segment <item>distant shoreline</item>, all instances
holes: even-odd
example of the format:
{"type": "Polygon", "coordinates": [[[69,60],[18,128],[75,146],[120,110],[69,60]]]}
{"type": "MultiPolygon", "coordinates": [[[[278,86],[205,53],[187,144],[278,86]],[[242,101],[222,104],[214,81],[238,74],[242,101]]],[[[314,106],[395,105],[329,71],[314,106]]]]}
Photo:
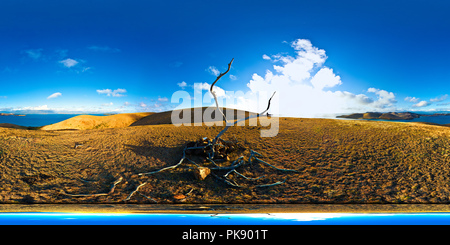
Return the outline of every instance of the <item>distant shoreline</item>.
{"type": "Polygon", "coordinates": [[[425,117],[449,116],[450,116],[450,113],[441,113],[427,114],[423,114],[408,112],[389,112],[385,113],[375,112],[367,112],[365,113],[355,113],[347,115],[342,115],[335,117],[337,118],[358,119],[372,119],[393,120],[411,120],[416,118],[425,117]]]}
{"type": "Polygon", "coordinates": [[[6,113],[0,113],[0,116],[25,116],[27,115],[20,114],[6,113]]]}

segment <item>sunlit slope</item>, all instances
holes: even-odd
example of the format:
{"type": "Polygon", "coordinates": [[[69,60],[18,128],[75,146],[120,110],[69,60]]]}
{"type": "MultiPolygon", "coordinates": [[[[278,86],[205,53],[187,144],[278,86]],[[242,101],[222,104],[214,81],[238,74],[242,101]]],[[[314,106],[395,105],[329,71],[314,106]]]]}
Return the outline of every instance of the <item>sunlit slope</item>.
{"type": "MultiPolygon", "coordinates": [[[[183,110],[176,110],[172,111],[169,111],[151,114],[131,124],[130,126],[154,125],[167,124],[172,124],[172,113],[174,113],[175,117],[184,120],[184,115],[183,110]]],[[[214,122],[223,121],[222,117],[218,112],[216,116],[215,108],[204,107],[200,108],[191,108],[186,110],[191,113],[187,115],[191,119],[186,121],[192,123],[197,122],[197,118],[203,122],[214,122]],[[205,114],[212,116],[204,117],[205,114]],[[201,114],[196,115],[199,111],[201,114]]],[[[256,114],[247,111],[225,108],[221,108],[227,117],[236,119],[239,118],[246,117],[256,114]]]]}
{"type": "Polygon", "coordinates": [[[154,114],[150,112],[144,113],[129,113],[113,115],[104,116],[81,115],[63,121],[61,122],[45,126],[40,129],[45,130],[54,130],[77,129],[83,130],[86,129],[90,129],[113,128],[120,128],[129,126],[135,122],[143,118],[152,114],[154,114]]]}

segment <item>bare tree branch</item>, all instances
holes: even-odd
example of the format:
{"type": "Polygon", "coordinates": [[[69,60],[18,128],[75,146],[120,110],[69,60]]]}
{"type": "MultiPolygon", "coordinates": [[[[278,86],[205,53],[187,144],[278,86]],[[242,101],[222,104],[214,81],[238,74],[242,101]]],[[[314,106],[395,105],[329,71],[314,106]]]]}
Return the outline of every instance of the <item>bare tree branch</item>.
{"type": "MultiPolygon", "coordinates": [[[[270,98],[268,102],[268,106],[267,109],[262,112],[258,114],[247,117],[243,119],[238,120],[231,124],[227,123],[226,127],[215,137],[212,144],[215,145],[216,141],[227,131],[229,127],[234,125],[242,121],[244,121],[252,118],[264,116],[266,115],[264,114],[268,111],[270,107],[270,103],[274,95],[275,95],[276,91],[275,91],[270,98]]],[[[217,101],[216,99],[216,103],[217,105],[217,101]]]]}
{"type": "Polygon", "coordinates": [[[130,200],[130,199],[134,194],[134,193],[138,192],[139,188],[147,184],[147,182],[145,182],[143,183],[138,186],[137,186],[135,190],[129,194],[129,196],[124,200],[126,201],[130,200]]]}
{"type": "Polygon", "coordinates": [[[149,175],[164,171],[169,169],[173,169],[181,165],[182,163],[185,159],[185,157],[183,157],[179,162],[178,164],[164,168],[154,171],[145,173],[139,173],[138,175],[140,176],[145,175],[149,175]]]}
{"type": "Polygon", "coordinates": [[[284,181],[279,181],[272,184],[258,185],[254,187],[261,188],[266,187],[270,187],[278,185],[283,184],[286,182],[286,179],[282,180],[284,181]]]}
{"type": "Polygon", "coordinates": [[[222,115],[225,122],[228,124],[226,117],[223,112],[219,107],[217,97],[215,91],[213,91],[213,88],[216,82],[223,76],[227,73],[228,73],[231,67],[231,65],[234,60],[234,57],[228,65],[228,69],[224,73],[220,73],[218,77],[216,79],[212,84],[210,88],[210,91],[214,98],[216,105],[217,108],[222,115]]]}
{"type": "Polygon", "coordinates": [[[186,149],[187,149],[186,147],[183,151],[183,156],[179,162],[178,164],[164,168],[154,171],[145,173],[139,173],[138,175],[140,176],[145,175],[149,175],[164,171],[166,170],[175,168],[181,165],[186,158],[186,149]]]}
{"type": "Polygon", "coordinates": [[[282,169],[274,166],[256,157],[253,158],[260,162],[265,164],[277,170],[282,171],[298,172],[299,172],[299,171],[292,169],[282,169]]]}

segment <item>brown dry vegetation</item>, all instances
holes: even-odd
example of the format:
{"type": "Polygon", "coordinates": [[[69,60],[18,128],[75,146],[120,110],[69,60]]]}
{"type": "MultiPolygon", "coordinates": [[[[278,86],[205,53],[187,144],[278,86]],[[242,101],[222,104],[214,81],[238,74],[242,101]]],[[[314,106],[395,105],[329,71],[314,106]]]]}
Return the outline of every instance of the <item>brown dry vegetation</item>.
{"type": "Polygon", "coordinates": [[[120,128],[129,126],[133,123],[154,113],[125,113],[121,114],[106,116],[102,116],[82,115],[71,118],[55,124],[47,125],[41,128],[41,130],[60,130],[77,129],[81,130],[88,129],[114,128],[120,128]]]}
{"type": "Polygon", "coordinates": [[[240,152],[235,152],[232,159],[242,155],[248,158],[249,148],[264,155],[263,160],[280,168],[295,169],[300,172],[281,172],[262,164],[255,163],[242,168],[241,173],[249,177],[266,176],[257,180],[246,180],[238,176],[231,176],[235,181],[244,184],[248,183],[267,184],[286,179],[284,184],[263,188],[234,188],[211,175],[202,181],[195,179],[189,164],[149,176],[139,176],[138,173],[153,171],[179,163],[185,144],[203,137],[214,138],[224,127],[220,126],[197,126],[151,125],[70,131],[49,131],[0,128],[0,203],[122,203],[139,184],[147,182],[139,191],[142,195],[134,195],[127,203],[154,203],[148,197],[160,203],[177,203],[176,195],[184,195],[193,189],[184,203],[450,203],[450,128],[413,123],[319,119],[280,118],[280,130],[276,137],[260,138],[261,126],[231,127],[222,138],[229,140],[236,140],[245,148],[240,152]],[[124,177],[111,195],[92,197],[73,197],[63,194],[108,193],[112,183],[120,177],[124,177]]]}

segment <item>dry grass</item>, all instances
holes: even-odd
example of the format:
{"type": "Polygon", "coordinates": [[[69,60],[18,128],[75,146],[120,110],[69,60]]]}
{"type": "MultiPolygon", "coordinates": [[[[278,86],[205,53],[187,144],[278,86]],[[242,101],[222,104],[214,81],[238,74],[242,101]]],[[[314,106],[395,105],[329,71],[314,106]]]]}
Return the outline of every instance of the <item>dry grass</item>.
{"type": "MultiPolygon", "coordinates": [[[[184,145],[201,137],[215,137],[223,127],[156,125],[70,131],[49,131],[0,128],[0,203],[111,203],[122,202],[140,183],[149,182],[138,191],[143,195],[135,195],[129,202],[134,203],[154,203],[144,195],[162,203],[176,203],[174,196],[187,193],[194,188],[186,200],[188,203],[450,203],[450,128],[412,123],[318,119],[280,118],[280,130],[278,136],[271,138],[260,138],[261,126],[231,127],[223,138],[229,140],[237,139],[247,150],[235,154],[236,159],[241,153],[248,158],[248,150],[252,149],[264,155],[264,160],[280,168],[295,169],[300,173],[285,173],[261,164],[248,165],[241,173],[249,177],[265,176],[257,184],[272,183],[287,178],[285,184],[264,188],[233,188],[211,176],[202,181],[196,180],[189,169],[181,167],[149,176],[138,176],[137,173],[148,172],[176,164],[180,160],[184,145]],[[111,185],[120,175],[124,178],[111,195],[106,196],[77,198],[64,195],[63,191],[74,194],[108,192],[111,185]]],[[[237,176],[232,176],[236,181],[242,183],[249,181],[237,176]]]]}
{"type": "Polygon", "coordinates": [[[106,116],[102,116],[82,115],[71,118],[58,123],[53,124],[42,127],[41,130],[59,130],[76,129],[81,130],[90,129],[113,128],[120,128],[129,126],[139,120],[154,113],[124,113],[126,114],[121,114],[106,116]]]}

